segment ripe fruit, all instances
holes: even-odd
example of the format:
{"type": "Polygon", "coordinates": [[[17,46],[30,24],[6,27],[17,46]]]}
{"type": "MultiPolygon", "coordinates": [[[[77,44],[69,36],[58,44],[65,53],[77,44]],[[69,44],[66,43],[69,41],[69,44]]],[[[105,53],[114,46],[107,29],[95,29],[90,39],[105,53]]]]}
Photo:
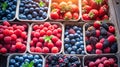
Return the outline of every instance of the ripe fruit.
{"type": "Polygon", "coordinates": [[[42,51],[43,50],[39,47],[37,47],[33,50],[36,52],[37,52],[41,53],[42,51]]]}
{"type": "Polygon", "coordinates": [[[101,63],[97,66],[100,67],[104,67],[104,64],[101,63]]]}
{"type": "Polygon", "coordinates": [[[50,36],[51,34],[52,36],[52,31],[50,30],[49,29],[46,33],[46,35],[50,36]]]}
{"type": "Polygon", "coordinates": [[[100,30],[96,30],[96,37],[99,37],[100,35],[100,30]]]}
{"type": "Polygon", "coordinates": [[[98,14],[98,10],[94,9],[93,9],[88,13],[90,14],[88,14],[91,19],[96,19],[99,13],[98,14]]]}
{"type": "Polygon", "coordinates": [[[47,45],[50,49],[55,46],[54,45],[52,42],[51,42],[50,41],[47,45]]]}
{"type": "Polygon", "coordinates": [[[55,19],[59,19],[59,16],[57,12],[51,12],[50,16],[51,18],[57,20],[55,19]]]}
{"type": "Polygon", "coordinates": [[[53,47],[51,50],[52,53],[58,53],[59,51],[60,50],[56,47],[53,47]]]}
{"type": "Polygon", "coordinates": [[[11,41],[11,37],[10,36],[6,36],[5,38],[4,36],[4,42],[6,43],[10,43],[11,41]]]}
{"type": "Polygon", "coordinates": [[[104,53],[110,53],[110,47],[108,47],[104,49],[104,53]]]}
{"type": "Polygon", "coordinates": [[[87,45],[86,50],[89,52],[91,52],[93,48],[92,47],[91,45],[87,45]]]}
{"type": "Polygon", "coordinates": [[[81,9],[83,9],[83,13],[89,13],[92,8],[91,6],[87,5],[86,5],[81,9]]]}
{"type": "Polygon", "coordinates": [[[79,9],[77,5],[73,4],[71,6],[70,4],[71,10],[72,14],[73,13],[77,12],[78,14],[79,10],[79,9]]]}
{"type": "Polygon", "coordinates": [[[71,12],[66,12],[64,15],[64,19],[67,20],[68,20],[72,19],[72,15],[71,12]]]}
{"type": "Polygon", "coordinates": [[[58,37],[54,36],[52,38],[52,42],[56,43],[59,39],[58,37]]]}
{"type": "Polygon", "coordinates": [[[98,49],[96,49],[96,54],[102,54],[102,50],[98,49]]]}
{"type": "Polygon", "coordinates": [[[101,8],[100,6],[99,13],[100,15],[98,16],[104,16],[107,12],[108,9],[104,6],[102,6],[101,8]]]}
{"type": "Polygon", "coordinates": [[[3,48],[0,49],[0,53],[4,54],[7,53],[7,49],[3,47],[3,48]]]}
{"type": "Polygon", "coordinates": [[[15,47],[17,48],[15,49],[22,49],[20,48],[24,45],[20,42],[17,42],[15,47]]]}
{"type": "Polygon", "coordinates": [[[103,48],[103,44],[101,43],[97,43],[96,45],[96,49],[102,49],[103,48]]]}
{"type": "Polygon", "coordinates": [[[99,29],[101,25],[101,21],[95,21],[93,25],[96,29],[99,29]]]}
{"type": "Polygon", "coordinates": [[[111,35],[107,38],[110,43],[112,43],[116,41],[116,39],[114,35],[111,35]]]}
{"type": "Polygon", "coordinates": [[[106,60],[103,62],[104,66],[110,66],[110,61],[108,60],[106,60]]]}
{"type": "Polygon", "coordinates": [[[73,13],[73,19],[77,20],[79,18],[79,14],[77,13],[73,13]]]}
{"type": "Polygon", "coordinates": [[[83,14],[82,16],[83,20],[90,20],[91,19],[88,14],[83,14]]]}
{"type": "Polygon", "coordinates": [[[48,53],[49,52],[49,48],[47,47],[43,47],[42,51],[45,53],[48,53]]]}
{"type": "Polygon", "coordinates": [[[57,47],[61,47],[62,45],[62,41],[58,40],[55,44],[57,47]]]}
{"type": "Polygon", "coordinates": [[[95,65],[95,63],[91,61],[89,64],[89,67],[94,67],[95,65]]]}
{"type": "Polygon", "coordinates": [[[101,63],[101,61],[102,60],[98,59],[95,61],[95,65],[97,65],[101,63]]]}
{"type": "Polygon", "coordinates": [[[114,33],[115,33],[115,27],[113,26],[109,26],[109,32],[114,33]]]}

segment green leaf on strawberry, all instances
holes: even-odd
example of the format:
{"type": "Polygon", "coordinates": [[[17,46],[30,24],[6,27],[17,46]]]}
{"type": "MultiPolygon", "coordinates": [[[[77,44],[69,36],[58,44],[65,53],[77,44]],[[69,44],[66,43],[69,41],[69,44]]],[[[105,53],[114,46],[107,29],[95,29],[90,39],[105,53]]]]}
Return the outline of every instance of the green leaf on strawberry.
{"type": "Polygon", "coordinates": [[[103,2],[103,0],[96,0],[94,1],[98,4],[102,4],[103,2]]]}
{"type": "Polygon", "coordinates": [[[3,12],[4,11],[6,10],[8,6],[7,2],[5,2],[1,4],[3,12]]]}
{"type": "Polygon", "coordinates": [[[45,42],[51,42],[52,36],[45,36],[44,39],[45,42]]]}

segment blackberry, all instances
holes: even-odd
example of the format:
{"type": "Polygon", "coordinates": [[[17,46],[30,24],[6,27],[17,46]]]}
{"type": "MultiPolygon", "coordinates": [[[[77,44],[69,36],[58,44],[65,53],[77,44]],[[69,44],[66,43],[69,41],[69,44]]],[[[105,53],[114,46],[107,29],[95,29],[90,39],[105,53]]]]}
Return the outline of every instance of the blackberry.
{"type": "Polygon", "coordinates": [[[105,48],[109,46],[109,42],[106,38],[103,43],[103,48],[105,48]]]}
{"type": "Polygon", "coordinates": [[[89,39],[90,43],[93,45],[94,45],[98,42],[98,38],[91,36],[89,39]]]}
{"type": "Polygon", "coordinates": [[[103,22],[101,25],[101,27],[105,28],[107,31],[109,27],[107,24],[107,23],[103,22]]]}
{"type": "Polygon", "coordinates": [[[90,31],[91,36],[96,36],[96,30],[91,30],[91,33],[90,31]]]}
{"type": "Polygon", "coordinates": [[[89,31],[85,31],[85,35],[88,37],[92,36],[91,35],[89,31]]]}
{"type": "Polygon", "coordinates": [[[90,26],[90,24],[88,22],[85,26],[85,30],[87,30],[90,26]]]}
{"type": "Polygon", "coordinates": [[[100,28],[101,35],[107,35],[107,32],[105,28],[101,27],[100,28]]]}
{"type": "Polygon", "coordinates": [[[111,50],[111,53],[116,53],[118,48],[117,47],[117,43],[113,43],[115,44],[112,44],[111,48],[110,52],[111,50]]]}

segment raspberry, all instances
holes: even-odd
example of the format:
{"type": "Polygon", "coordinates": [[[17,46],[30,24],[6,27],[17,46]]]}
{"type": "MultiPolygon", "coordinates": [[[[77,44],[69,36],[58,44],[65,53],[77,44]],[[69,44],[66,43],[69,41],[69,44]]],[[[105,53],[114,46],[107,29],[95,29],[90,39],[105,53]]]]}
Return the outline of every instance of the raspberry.
{"type": "Polygon", "coordinates": [[[92,47],[91,45],[87,45],[86,50],[89,52],[91,52],[93,48],[92,47]]]}
{"type": "Polygon", "coordinates": [[[116,39],[114,35],[111,35],[107,38],[110,43],[112,43],[116,41],[116,39]]]}
{"type": "Polygon", "coordinates": [[[36,47],[42,47],[42,43],[41,42],[37,42],[36,45],[36,47]]]}
{"type": "Polygon", "coordinates": [[[21,35],[22,38],[25,39],[27,38],[27,33],[26,32],[22,32],[21,35]]]}
{"type": "Polygon", "coordinates": [[[9,44],[7,44],[3,46],[7,49],[10,49],[11,45],[9,44]]]}
{"type": "Polygon", "coordinates": [[[46,34],[47,33],[43,30],[40,31],[40,36],[42,36],[46,34]]]}
{"type": "Polygon", "coordinates": [[[53,30],[53,35],[54,35],[58,34],[58,30],[54,29],[56,30],[53,30]]]}
{"type": "Polygon", "coordinates": [[[96,54],[102,54],[102,50],[98,49],[96,49],[96,54]]]}
{"type": "Polygon", "coordinates": [[[20,29],[21,31],[25,31],[25,28],[22,26],[17,26],[17,29],[20,29]]]}
{"type": "Polygon", "coordinates": [[[49,22],[45,22],[44,25],[45,27],[49,27],[51,24],[49,22]]]}
{"type": "Polygon", "coordinates": [[[51,50],[52,53],[58,53],[58,51],[59,51],[57,47],[53,47],[51,50]]]}
{"type": "Polygon", "coordinates": [[[107,60],[107,57],[102,57],[101,60],[101,62],[105,62],[103,61],[107,60]]]}
{"type": "Polygon", "coordinates": [[[101,25],[101,22],[99,21],[95,21],[93,25],[96,29],[99,29],[101,25]]]}
{"type": "Polygon", "coordinates": [[[3,48],[0,49],[0,53],[4,54],[7,53],[7,49],[3,47],[3,48]]]}
{"type": "Polygon", "coordinates": [[[44,42],[44,41],[43,37],[39,37],[39,42],[42,42],[40,43],[44,42]]]}
{"type": "Polygon", "coordinates": [[[48,30],[46,33],[46,35],[50,36],[51,34],[52,36],[52,31],[48,30]]]}
{"type": "Polygon", "coordinates": [[[111,65],[113,65],[115,62],[116,61],[112,58],[107,59],[109,60],[111,65]]]}
{"type": "Polygon", "coordinates": [[[104,49],[104,53],[110,53],[110,47],[108,47],[104,49]]]}
{"type": "Polygon", "coordinates": [[[108,60],[106,60],[103,62],[104,66],[110,66],[110,61],[108,60]]]}
{"type": "Polygon", "coordinates": [[[115,33],[115,27],[113,26],[109,26],[109,32],[114,33],[115,33]]]}
{"type": "Polygon", "coordinates": [[[34,46],[35,45],[33,41],[30,41],[30,46],[34,46]]]}
{"type": "Polygon", "coordinates": [[[96,65],[100,64],[101,62],[100,58],[99,60],[98,58],[95,62],[96,65]]]}
{"type": "Polygon", "coordinates": [[[58,27],[58,25],[54,24],[53,23],[53,26],[56,30],[58,27]]]}
{"type": "Polygon", "coordinates": [[[92,60],[89,64],[89,67],[94,67],[95,65],[95,64],[92,60]]]}
{"type": "Polygon", "coordinates": [[[46,32],[49,30],[47,29],[49,28],[45,27],[42,29],[46,32]]]}
{"type": "Polygon", "coordinates": [[[15,45],[12,45],[10,49],[10,52],[13,53],[17,50],[16,49],[15,45]]]}
{"type": "Polygon", "coordinates": [[[52,42],[56,43],[59,39],[58,37],[54,36],[52,38],[52,42]]]}
{"type": "Polygon", "coordinates": [[[33,28],[33,30],[35,30],[39,29],[39,26],[38,25],[34,25],[33,28]]]}
{"type": "Polygon", "coordinates": [[[17,36],[14,34],[12,34],[11,37],[13,41],[17,39],[17,36]]]}
{"type": "Polygon", "coordinates": [[[13,30],[9,30],[9,35],[11,35],[15,32],[13,30]]]}
{"type": "Polygon", "coordinates": [[[54,31],[55,30],[53,26],[52,25],[48,27],[49,30],[54,31]]]}
{"type": "Polygon", "coordinates": [[[100,30],[96,30],[96,36],[99,37],[100,35],[100,30]]]}
{"type": "Polygon", "coordinates": [[[39,32],[34,32],[33,36],[39,38],[40,34],[39,32]]]}
{"type": "Polygon", "coordinates": [[[4,36],[4,42],[6,43],[10,43],[11,41],[11,37],[10,36],[6,36],[5,38],[4,36]]]}
{"type": "Polygon", "coordinates": [[[58,40],[55,44],[57,47],[61,47],[62,45],[62,41],[58,40]]]}
{"type": "Polygon", "coordinates": [[[43,53],[48,53],[49,52],[49,48],[47,47],[43,47],[43,50],[42,48],[43,53]]]}
{"type": "Polygon", "coordinates": [[[3,46],[2,43],[1,45],[0,43],[0,50],[3,46]]]}
{"type": "Polygon", "coordinates": [[[30,51],[32,52],[35,52],[35,47],[30,47],[30,51]]]}
{"type": "Polygon", "coordinates": [[[35,52],[42,52],[42,49],[40,47],[36,47],[35,50],[35,52]]]}
{"type": "Polygon", "coordinates": [[[23,42],[23,39],[22,38],[18,38],[17,40],[16,38],[16,42],[23,42]]]}
{"type": "Polygon", "coordinates": [[[60,38],[61,38],[61,34],[57,34],[57,37],[60,38]]]}
{"type": "Polygon", "coordinates": [[[5,21],[4,20],[3,25],[8,26],[10,26],[10,23],[8,21],[5,21]]]}
{"type": "Polygon", "coordinates": [[[29,27],[25,24],[21,25],[25,28],[25,30],[29,27]]]}
{"type": "Polygon", "coordinates": [[[10,35],[9,31],[10,30],[6,29],[2,31],[4,32],[3,33],[5,36],[10,35]]]}
{"type": "Polygon", "coordinates": [[[100,39],[99,43],[100,42],[101,43],[103,43],[105,39],[104,38],[100,39]]]}
{"type": "Polygon", "coordinates": [[[15,47],[17,48],[15,49],[22,49],[20,48],[24,45],[20,42],[17,42],[15,47]]]}
{"type": "Polygon", "coordinates": [[[45,26],[41,24],[39,27],[39,28],[41,31],[44,27],[45,26]]]}
{"type": "Polygon", "coordinates": [[[20,36],[22,32],[20,29],[17,29],[13,32],[18,36],[20,36]]]}
{"type": "Polygon", "coordinates": [[[105,66],[101,63],[97,66],[99,67],[103,67],[105,66]]]}
{"type": "Polygon", "coordinates": [[[57,28],[58,32],[61,33],[62,33],[62,29],[61,28],[57,28]]]}
{"type": "Polygon", "coordinates": [[[2,34],[0,34],[0,39],[1,41],[4,37],[4,35],[2,34]]]}
{"type": "Polygon", "coordinates": [[[21,52],[25,52],[26,51],[26,47],[23,43],[23,45],[20,50],[21,52]]]}
{"type": "Polygon", "coordinates": [[[68,33],[69,31],[69,34],[75,34],[75,30],[73,29],[69,29],[68,33]]]}
{"type": "Polygon", "coordinates": [[[13,27],[8,27],[9,30],[14,30],[13,27]]]}
{"type": "Polygon", "coordinates": [[[118,67],[118,64],[114,64],[114,67],[118,67]]]}
{"type": "Polygon", "coordinates": [[[53,46],[54,48],[54,44],[51,42],[50,41],[47,45],[47,47],[51,49],[53,46]]]}
{"type": "Polygon", "coordinates": [[[102,43],[98,43],[95,45],[97,49],[102,49],[103,48],[103,44],[102,43]]]}
{"type": "Polygon", "coordinates": [[[38,42],[38,38],[35,37],[32,39],[34,43],[37,43],[38,42]]]}

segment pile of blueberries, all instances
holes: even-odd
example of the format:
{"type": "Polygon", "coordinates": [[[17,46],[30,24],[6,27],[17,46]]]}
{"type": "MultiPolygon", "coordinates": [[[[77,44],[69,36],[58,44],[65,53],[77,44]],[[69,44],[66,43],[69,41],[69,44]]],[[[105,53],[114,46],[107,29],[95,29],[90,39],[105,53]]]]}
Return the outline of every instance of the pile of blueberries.
{"type": "Polygon", "coordinates": [[[0,20],[10,20],[14,19],[16,12],[17,0],[0,0],[0,20]]]}
{"type": "Polygon", "coordinates": [[[65,31],[64,36],[65,34],[64,43],[64,50],[65,54],[85,54],[84,48],[83,35],[82,31],[83,31],[81,27],[77,26],[67,26],[66,24],[65,31]]]}
{"type": "Polygon", "coordinates": [[[43,60],[41,56],[36,54],[36,55],[29,54],[26,54],[22,55],[14,55],[10,57],[9,62],[9,67],[23,67],[23,66],[26,62],[30,63],[32,61],[33,62],[33,66],[31,67],[42,67],[43,65],[43,60]]]}
{"type": "Polygon", "coordinates": [[[48,4],[49,0],[38,0],[40,1],[34,0],[21,0],[20,6],[19,9],[19,19],[28,20],[45,20],[47,17],[48,8],[48,4]]]}
{"type": "Polygon", "coordinates": [[[46,60],[45,67],[80,67],[81,63],[81,61],[79,61],[78,57],[74,56],[67,56],[60,54],[56,54],[58,55],[52,55],[48,56],[46,60]]]}

